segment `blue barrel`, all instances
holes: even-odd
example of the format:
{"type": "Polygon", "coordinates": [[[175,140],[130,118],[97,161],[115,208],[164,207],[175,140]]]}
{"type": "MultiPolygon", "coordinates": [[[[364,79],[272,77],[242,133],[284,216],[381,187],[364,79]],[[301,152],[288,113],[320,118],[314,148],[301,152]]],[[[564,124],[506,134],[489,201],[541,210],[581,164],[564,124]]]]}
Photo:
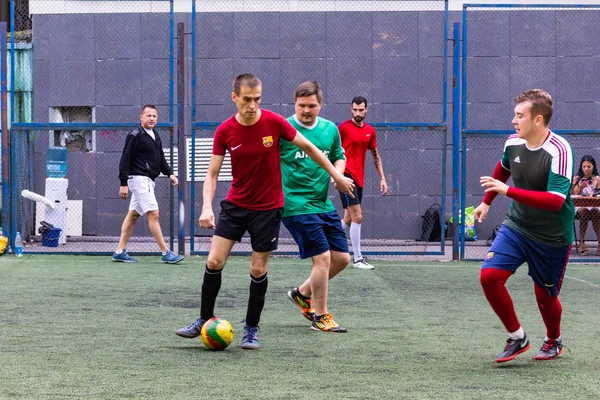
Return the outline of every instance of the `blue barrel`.
{"type": "Polygon", "coordinates": [[[68,151],[66,147],[49,147],[47,150],[47,157],[46,168],[47,176],[53,178],[65,178],[67,173],[67,157],[68,151]]]}

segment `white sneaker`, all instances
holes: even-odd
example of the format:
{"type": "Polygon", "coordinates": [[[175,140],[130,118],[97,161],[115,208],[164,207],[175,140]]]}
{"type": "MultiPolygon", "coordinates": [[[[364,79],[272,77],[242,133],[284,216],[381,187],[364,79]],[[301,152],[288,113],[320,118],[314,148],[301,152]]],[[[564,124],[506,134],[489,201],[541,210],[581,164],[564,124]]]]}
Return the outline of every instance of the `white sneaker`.
{"type": "Polygon", "coordinates": [[[371,270],[375,268],[373,265],[369,264],[366,260],[367,259],[363,257],[357,261],[356,260],[353,264],[354,268],[361,269],[371,270]]]}

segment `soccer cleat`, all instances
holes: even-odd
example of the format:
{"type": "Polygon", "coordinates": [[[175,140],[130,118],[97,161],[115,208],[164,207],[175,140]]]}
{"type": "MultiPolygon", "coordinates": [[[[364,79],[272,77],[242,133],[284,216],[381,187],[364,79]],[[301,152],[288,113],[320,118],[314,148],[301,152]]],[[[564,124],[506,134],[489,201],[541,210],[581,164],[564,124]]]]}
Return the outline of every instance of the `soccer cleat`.
{"type": "Polygon", "coordinates": [[[183,256],[175,254],[171,250],[167,250],[165,254],[163,255],[161,259],[163,263],[175,264],[181,262],[184,258],[183,256]]]}
{"type": "Polygon", "coordinates": [[[124,248],[120,254],[115,252],[112,256],[112,261],[115,262],[136,263],[138,259],[131,257],[124,248]]]}
{"type": "Polygon", "coordinates": [[[198,318],[195,322],[184,328],[179,329],[175,332],[178,336],[186,338],[195,338],[201,335],[201,329],[207,320],[200,318],[198,318]]]}
{"type": "Polygon", "coordinates": [[[518,355],[530,349],[530,344],[526,334],[522,339],[516,339],[508,338],[506,346],[503,352],[499,354],[496,360],[496,363],[501,363],[509,361],[513,359],[518,355]]]}
{"type": "Polygon", "coordinates": [[[357,261],[356,260],[353,264],[354,268],[360,269],[371,270],[375,268],[375,267],[367,262],[365,256],[357,261]]]}
{"type": "Polygon", "coordinates": [[[534,360],[551,360],[555,359],[562,354],[563,348],[562,339],[552,341],[548,340],[544,341],[544,343],[542,347],[539,351],[534,357],[534,360]]]}
{"type": "Polygon", "coordinates": [[[252,327],[245,325],[244,327],[242,340],[241,345],[241,349],[259,349],[258,338],[258,332],[259,328],[258,326],[252,327]]]}
{"type": "Polygon", "coordinates": [[[315,314],[314,309],[312,305],[312,300],[301,295],[297,287],[287,292],[287,295],[290,299],[293,302],[300,308],[302,313],[304,317],[311,321],[313,321],[315,314]]]}
{"type": "Polygon", "coordinates": [[[332,314],[327,313],[319,317],[315,316],[312,324],[311,329],[319,331],[330,332],[343,333],[347,332],[347,329],[343,327],[338,325],[333,319],[332,314]]]}

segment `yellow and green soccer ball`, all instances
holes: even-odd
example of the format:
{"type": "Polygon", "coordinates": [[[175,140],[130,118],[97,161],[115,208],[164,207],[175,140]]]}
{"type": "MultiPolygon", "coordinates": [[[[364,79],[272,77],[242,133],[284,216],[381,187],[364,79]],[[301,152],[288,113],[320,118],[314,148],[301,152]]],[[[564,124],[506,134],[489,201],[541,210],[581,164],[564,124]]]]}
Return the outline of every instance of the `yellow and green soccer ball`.
{"type": "Polygon", "coordinates": [[[211,350],[223,350],[231,344],[234,336],[234,332],[231,324],[227,320],[217,317],[213,317],[204,324],[201,330],[201,337],[202,341],[207,348],[211,350]]]}

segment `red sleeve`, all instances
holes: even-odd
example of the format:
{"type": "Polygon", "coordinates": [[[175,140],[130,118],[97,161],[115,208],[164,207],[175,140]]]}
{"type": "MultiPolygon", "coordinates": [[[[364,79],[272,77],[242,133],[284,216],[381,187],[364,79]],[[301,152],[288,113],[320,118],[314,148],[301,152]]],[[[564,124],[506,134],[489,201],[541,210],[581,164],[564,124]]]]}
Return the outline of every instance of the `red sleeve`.
{"type": "Polygon", "coordinates": [[[377,148],[376,135],[376,131],[375,129],[371,127],[371,129],[372,133],[370,142],[368,148],[370,150],[376,149],[377,148]]]}
{"type": "Polygon", "coordinates": [[[338,129],[340,136],[341,143],[342,147],[344,147],[345,137],[346,137],[345,122],[342,122],[339,126],[338,124],[338,129]]]}
{"type": "MultiPolygon", "coordinates": [[[[511,175],[511,172],[503,167],[501,161],[498,161],[496,166],[492,175],[493,178],[501,181],[505,183],[507,182],[511,175]]],[[[484,197],[483,202],[489,206],[498,194],[497,192],[487,192],[484,197]]]]}
{"type": "Polygon", "coordinates": [[[280,116],[281,124],[281,128],[280,137],[285,140],[289,142],[293,141],[295,139],[297,131],[296,130],[286,119],[280,116]]]}
{"type": "Polygon", "coordinates": [[[558,195],[549,192],[533,191],[513,187],[509,187],[506,195],[514,200],[531,207],[553,211],[559,211],[562,206],[563,206],[565,199],[558,195]]]}
{"type": "Polygon", "coordinates": [[[226,129],[223,128],[223,124],[221,124],[216,130],[213,142],[213,147],[212,154],[219,156],[225,156],[226,153],[225,134],[226,129]]]}

